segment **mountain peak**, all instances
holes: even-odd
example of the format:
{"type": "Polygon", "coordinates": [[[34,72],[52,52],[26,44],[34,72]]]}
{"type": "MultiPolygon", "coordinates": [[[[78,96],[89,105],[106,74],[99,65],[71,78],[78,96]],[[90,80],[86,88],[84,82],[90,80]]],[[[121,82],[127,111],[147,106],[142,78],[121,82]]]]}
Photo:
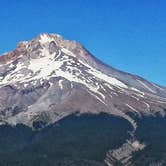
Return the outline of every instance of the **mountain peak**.
{"type": "Polygon", "coordinates": [[[57,44],[60,44],[60,42],[58,41],[62,40],[60,41],[64,40],[61,35],[57,34],[41,33],[43,34],[40,34],[36,39],[41,43],[39,44],[45,45],[43,44],[47,44],[53,41],[57,44]]]}
{"type": "Polygon", "coordinates": [[[16,63],[18,63],[19,59],[19,58],[23,61],[27,60],[26,61],[26,65],[27,64],[29,60],[29,64],[33,59],[35,59],[39,62],[40,61],[42,57],[44,57],[48,56],[47,59],[48,60],[52,57],[56,58],[58,56],[68,55],[70,58],[72,56],[77,59],[77,61],[81,61],[85,65],[89,66],[111,77],[115,78],[120,81],[132,88],[134,89],[138,89],[142,91],[145,91],[149,93],[155,94],[166,97],[165,88],[159,86],[149,82],[142,78],[128,73],[123,72],[106,65],[96,58],[79,43],[75,41],[72,40],[72,41],[64,39],[61,35],[57,34],[46,33],[42,33],[30,41],[27,41],[19,42],[17,48],[13,51],[6,54],[0,57],[0,65],[6,65],[16,63]]]}
{"type": "Polygon", "coordinates": [[[44,33],[30,41],[24,42],[20,42],[15,50],[1,57],[0,72],[0,120],[3,124],[5,122],[12,124],[22,123],[33,127],[33,121],[43,121],[47,124],[53,123],[63,118],[76,112],[83,113],[97,113],[104,112],[122,117],[131,123],[135,132],[137,126],[136,121],[127,113],[132,113],[141,116],[144,114],[154,114],[157,112],[164,116],[165,114],[164,109],[166,109],[166,89],[137,76],[123,72],[108,66],[98,60],[92,55],[80,44],[74,41],[69,41],[58,35],[44,33]]]}
{"type": "Polygon", "coordinates": [[[41,44],[43,45],[48,44],[51,42],[55,42],[59,47],[64,47],[68,49],[78,47],[83,48],[83,46],[77,42],[73,40],[71,40],[71,41],[64,38],[59,34],[45,33],[41,33],[41,34],[34,39],[34,40],[38,40],[40,43],[41,44]]]}
{"type": "Polygon", "coordinates": [[[72,52],[76,50],[78,51],[79,50],[84,48],[81,45],[75,41],[71,41],[64,39],[61,35],[57,34],[41,33],[43,34],[41,34],[32,40],[30,41],[22,41],[18,43],[17,47],[14,51],[3,54],[0,58],[0,63],[3,64],[10,62],[16,59],[21,55],[24,55],[34,50],[41,49],[45,47],[47,47],[51,46],[51,47],[55,46],[60,48],[64,48],[72,52]]]}

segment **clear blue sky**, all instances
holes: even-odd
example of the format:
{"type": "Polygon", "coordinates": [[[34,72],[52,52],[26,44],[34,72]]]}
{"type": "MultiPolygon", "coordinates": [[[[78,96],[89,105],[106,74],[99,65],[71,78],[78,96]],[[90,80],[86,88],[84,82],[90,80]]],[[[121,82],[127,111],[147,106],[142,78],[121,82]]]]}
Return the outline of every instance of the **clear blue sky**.
{"type": "Polygon", "coordinates": [[[166,0],[5,0],[0,2],[0,53],[7,52],[15,48],[18,41],[31,39],[43,32],[54,33],[58,33],[68,39],[73,39],[78,41],[84,45],[91,52],[97,57],[103,61],[119,69],[142,76],[143,77],[156,83],[166,86],[166,0]]]}

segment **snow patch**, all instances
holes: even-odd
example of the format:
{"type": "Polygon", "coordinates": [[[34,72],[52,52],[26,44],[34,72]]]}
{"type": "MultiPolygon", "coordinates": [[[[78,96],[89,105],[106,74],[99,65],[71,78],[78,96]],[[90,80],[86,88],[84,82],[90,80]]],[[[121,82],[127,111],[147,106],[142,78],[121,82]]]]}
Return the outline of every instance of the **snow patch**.
{"type": "Polygon", "coordinates": [[[143,93],[141,91],[133,87],[129,88],[134,91],[136,91],[140,93],[143,93]]]}
{"type": "Polygon", "coordinates": [[[143,82],[142,81],[137,79],[137,81],[141,84],[147,89],[151,92],[153,93],[157,93],[156,92],[143,82]]]}
{"type": "MultiPolygon", "coordinates": [[[[103,73],[97,70],[89,65],[85,63],[80,60],[79,61],[79,62],[90,69],[87,71],[99,79],[103,80],[108,83],[113,85],[125,88],[128,88],[128,86],[123,83],[115,78],[114,78],[103,73]]],[[[72,56],[76,57],[77,56],[70,51],[64,48],[60,49],[65,53],[71,56],[72,56]]]]}
{"type": "Polygon", "coordinates": [[[139,115],[140,114],[135,108],[128,104],[124,104],[139,115]]]}
{"type": "Polygon", "coordinates": [[[59,83],[60,89],[63,89],[63,83],[62,85],[63,80],[59,80],[59,83]]]}
{"type": "Polygon", "coordinates": [[[162,90],[166,90],[157,85],[153,83],[153,87],[154,86],[159,89],[162,90]]]}
{"type": "Polygon", "coordinates": [[[61,51],[66,54],[70,56],[76,57],[77,56],[70,51],[65,48],[61,48],[61,51]]]}
{"type": "Polygon", "coordinates": [[[35,72],[39,72],[39,73],[36,77],[35,75],[35,79],[40,78],[46,78],[55,70],[59,68],[60,68],[60,67],[63,63],[63,61],[56,61],[54,60],[55,54],[49,54],[49,51],[47,49],[43,48],[42,52],[42,56],[43,54],[44,56],[38,59],[32,59],[30,62],[30,66],[29,64],[28,69],[32,70],[35,74],[35,72]]]}
{"type": "Polygon", "coordinates": [[[146,106],[147,110],[150,110],[150,105],[147,103],[143,101],[141,102],[144,103],[146,106]]]}
{"type": "Polygon", "coordinates": [[[94,69],[91,68],[89,71],[89,73],[93,74],[95,76],[100,79],[104,80],[104,81],[113,85],[125,88],[128,88],[128,86],[127,86],[123,83],[115,78],[111,77],[112,76],[107,76],[107,75],[101,72],[96,70],[97,69],[92,68],[94,69]]]}
{"type": "Polygon", "coordinates": [[[145,144],[141,144],[140,142],[136,140],[137,141],[132,142],[131,145],[137,150],[141,150],[145,148],[145,144]]]}
{"type": "Polygon", "coordinates": [[[54,39],[50,37],[46,34],[42,34],[41,36],[40,34],[40,38],[39,42],[43,45],[47,43],[49,43],[53,41],[54,41],[54,39]]]}
{"type": "Polygon", "coordinates": [[[101,99],[95,94],[94,95],[94,91],[93,93],[89,91],[88,92],[98,100],[104,104],[106,105],[104,101],[101,99]]]}

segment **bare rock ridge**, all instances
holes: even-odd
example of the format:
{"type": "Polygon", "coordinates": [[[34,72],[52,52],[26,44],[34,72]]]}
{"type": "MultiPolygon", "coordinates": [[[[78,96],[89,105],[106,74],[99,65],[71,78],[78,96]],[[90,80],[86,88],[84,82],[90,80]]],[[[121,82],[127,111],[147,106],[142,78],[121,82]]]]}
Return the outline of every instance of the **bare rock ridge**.
{"type": "MultiPolygon", "coordinates": [[[[166,106],[166,88],[147,81],[141,77],[120,71],[102,63],[92,55],[80,44],[74,41],[68,41],[59,35],[43,33],[31,41],[21,42],[15,50],[0,57],[0,120],[1,124],[8,123],[14,125],[20,123],[33,127],[34,122],[42,122],[46,125],[53,123],[65,117],[74,113],[84,114],[85,113],[97,114],[103,112],[124,118],[133,126],[133,131],[130,135],[134,135],[134,133],[137,128],[137,123],[133,117],[154,116],[158,115],[165,116],[166,106]]],[[[123,159],[126,163],[131,156],[133,151],[141,150],[144,146],[137,140],[126,140],[126,143],[119,148],[109,152],[106,159],[107,165],[111,165],[112,159],[115,158],[119,160],[123,159]],[[127,153],[125,152],[126,147],[130,147],[127,153]]]]}

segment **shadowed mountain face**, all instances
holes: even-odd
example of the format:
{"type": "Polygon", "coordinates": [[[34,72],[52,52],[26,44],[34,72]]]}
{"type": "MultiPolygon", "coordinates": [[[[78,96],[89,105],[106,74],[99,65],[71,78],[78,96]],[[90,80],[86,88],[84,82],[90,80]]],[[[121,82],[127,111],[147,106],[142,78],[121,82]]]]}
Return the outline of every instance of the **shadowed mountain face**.
{"type": "MultiPolygon", "coordinates": [[[[111,137],[115,138],[120,135],[121,130],[125,131],[123,139],[111,143],[104,139],[100,142],[104,147],[100,147],[103,151],[97,155],[100,159],[100,163],[94,163],[94,165],[105,164],[109,166],[114,165],[132,165],[139,161],[143,152],[147,153],[148,145],[147,138],[141,137],[140,133],[150,129],[150,125],[143,130],[142,124],[146,124],[146,122],[156,122],[147,119],[151,117],[155,119],[163,119],[164,123],[160,124],[161,128],[165,125],[166,95],[166,88],[149,82],[141,77],[126,73],[105,65],[88,52],[85,48],[75,41],[70,41],[63,39],[60,35],[48,34],[42,34],[31,41],[21,42],[15,50],[0,57],[0,120],[2,127],[2,131],[8,130],[14,133],[25,131],[25,139],[18,141],[17,151],[30,143],[31,138],[34,137],[30,149],[25,148],[28,157],[32,149],[42,145],[46,146],[49,142],[41,142],[45,140],[44,135],[48,131],[54,135],[56,132],[56,124],[74,114],[81,117],[85,114],[90,114],[101,118],[103,122],[98,124],[102,129],[98,131],[101,135],[104,131],[104,127],[105,119],[99,114],[103,113],[107,117],[114,116],[115,120],[120,118],[126,124],[109,120],[113,123],[110,130],[114,130],[118,126],[122,127],[117,133],[113,133],[111,137]],[[18,128],[17,124],[23,124],[23,128],[18,128]],[[9,127],[16,124],[16,128],[9,127]],[[3,127],[8,124],[7,128],[3,127]]],[[[66,156],[52,150],[48,155],[56,155],[63,158],[66,156]]],[[[96,154],[96,146],[91,149],[85,149],[89,152],[96,154]]],[[[76,154],[80,150],[75,147],[72,157],[76,158],[76,154]]],[[[156,155],[154,155],[148,164],[154,164],[156,155]]],[[[79,118],[74,118],[72,122],[72,128],[79,118]]],[[[86,162],[97,162],[99,161],[96,158],[86,162]]],[[[7,154],[12,155],[8,151],[8,147],[5,147],[7,154]]],[[[75,140],[80,145],[81,138],[75,140]]],[[[95,130],[95,125],[91,125],[91,129],[95,130]]],[[[66,149],[66,154],[72,153],[66,149]]],[[[111,139],[109,132],[107,138],[111,139]]],[[[82,158],[87,161],[87,156],[82,158]]],[[[38,149],[36,155],[40,155],[38,149]]],[[[66,137],[72,136],[67,133],[66,137]]],[[[64,147],[59,145],[61,150],[64,147]]],[[[53,161],[49,157],[48,161],[53,161]]],[[[163,161],[158,161],[161,165],[163,161]]],[[[88,126],[91,122],[87,121],[88,126]]],[[[84,134],[88,137],[89,133],[84,134]]],[[[50,135],[46,136],[51,139],[50,135]]]]}

